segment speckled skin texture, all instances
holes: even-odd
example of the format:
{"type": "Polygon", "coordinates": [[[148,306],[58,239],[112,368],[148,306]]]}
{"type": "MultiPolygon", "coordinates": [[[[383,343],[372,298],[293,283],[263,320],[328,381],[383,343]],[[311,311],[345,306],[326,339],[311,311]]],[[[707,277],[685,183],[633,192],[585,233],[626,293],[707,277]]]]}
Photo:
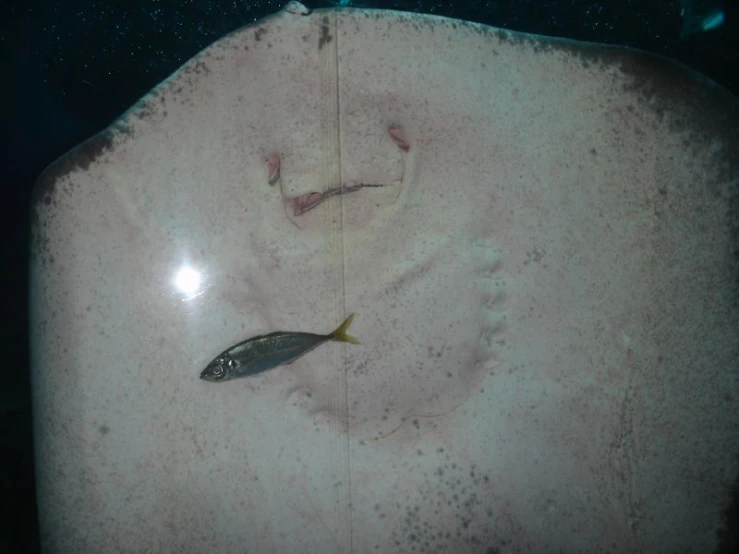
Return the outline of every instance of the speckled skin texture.
{"type": "Polygon", "coordinates": [[[56,161],[38,180],[33,233],[31,314],[35,433],[42,540],[46,552],[397,553],[708,552],[715,548],[730,484],[736,477],[737,359],[739,355],[737,99],[679,66],[638,52],[501,31],[453,20],[383,11],[321,11],[303,15],[296,6],[232,34],[205,50],[123,115],[112,127],[56,161]],[[326,333],[351,312],[358,314],[350,332],[362,345],[328,344],[293,363],[253,378],[212,385],[197,377],[216,353],[249,336],[279,330],[326,333]],[[298,217],[291,208],[298,197],[360,183],[386,184],[332,197],[298,217]],[[173,274],[185,263],[204,273],[203,288],[185,299],[171,285],[173,274]]]}

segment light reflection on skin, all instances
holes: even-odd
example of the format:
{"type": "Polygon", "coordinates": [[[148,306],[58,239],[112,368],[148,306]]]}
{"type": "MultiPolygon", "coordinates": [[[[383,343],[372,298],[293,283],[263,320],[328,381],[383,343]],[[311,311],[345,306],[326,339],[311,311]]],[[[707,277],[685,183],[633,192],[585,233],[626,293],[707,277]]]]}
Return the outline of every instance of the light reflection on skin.
{"type": "Polygon", "coordinates": [[[184,301],[189,301],[203,294],[207,288],[205,285],[204,272],[186,263],[176,270],[172,279],[172,284],[174,289],[174,293],[184,301]]]}

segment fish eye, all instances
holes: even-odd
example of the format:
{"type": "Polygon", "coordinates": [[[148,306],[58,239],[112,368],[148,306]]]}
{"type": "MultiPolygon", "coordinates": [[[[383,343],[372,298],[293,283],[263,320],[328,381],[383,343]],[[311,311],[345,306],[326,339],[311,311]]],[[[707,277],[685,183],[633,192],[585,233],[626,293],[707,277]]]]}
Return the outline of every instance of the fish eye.
{"type": "Polygon", "coordinates": [[[227,370],[233,370],[236,364],[234,360],[229,356],[223,356],[217,360],[214,366],[213,373],[214,378],[222,378],[226,376],[227,370]]]}
{"type": "Polygon", "coordinates": [[[212,376],[216,378],[220,378],[224,377],[226,372],[225,367],[230,361],[222,358],[216,361],[213,366],[212,371],[212,376]]]}

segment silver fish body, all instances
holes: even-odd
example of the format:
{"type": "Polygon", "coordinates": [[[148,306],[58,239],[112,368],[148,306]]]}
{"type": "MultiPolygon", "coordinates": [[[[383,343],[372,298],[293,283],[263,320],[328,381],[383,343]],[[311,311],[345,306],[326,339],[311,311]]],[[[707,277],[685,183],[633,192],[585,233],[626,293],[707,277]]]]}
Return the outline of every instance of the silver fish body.
{"type": "Polygon", "coordinates": [[[358,340],[345,333],[353,320],[353,313],[333,332],[326,335],[298,332],[288,332],[280,331],[253,337],[236,344],[218,355],[200,374],[200,378],[210,382],[219,382],[254,375],[281,365],[288,364],[330,340],[359,344],[358,340]]]}

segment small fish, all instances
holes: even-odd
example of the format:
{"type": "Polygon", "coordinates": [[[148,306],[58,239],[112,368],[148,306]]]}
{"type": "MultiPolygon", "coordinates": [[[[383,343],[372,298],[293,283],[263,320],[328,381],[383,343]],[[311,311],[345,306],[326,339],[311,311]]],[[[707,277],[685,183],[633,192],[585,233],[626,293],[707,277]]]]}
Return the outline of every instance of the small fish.
{"type": "Polygon", "coordinates": [[[710,31],[719,27],[725,22],[725,16],[723,11],[717,7],[709,8],[706,4],[710,5],[714,3],[713,1],[705,2],[698,1],[698,6],[694,5],[694,0],[681,0],[681,16],[683,20],[682,27],[680,33],[680,39],[684,39],[693,35],[710,31]]]}
{"type": "Polygon", "coordinates": [[[200,378],[210,382],[219,382],[257,374],[281,365],[286,365],[330,340],[359,344],[358,340],[346,333],[354,318],[352,313],[338,328],[328,335],[323,335],[308,333],[279,331],[264,335],[256,336],[241,342],[226,350],[214,359],[200,374],[200,378]]]}

